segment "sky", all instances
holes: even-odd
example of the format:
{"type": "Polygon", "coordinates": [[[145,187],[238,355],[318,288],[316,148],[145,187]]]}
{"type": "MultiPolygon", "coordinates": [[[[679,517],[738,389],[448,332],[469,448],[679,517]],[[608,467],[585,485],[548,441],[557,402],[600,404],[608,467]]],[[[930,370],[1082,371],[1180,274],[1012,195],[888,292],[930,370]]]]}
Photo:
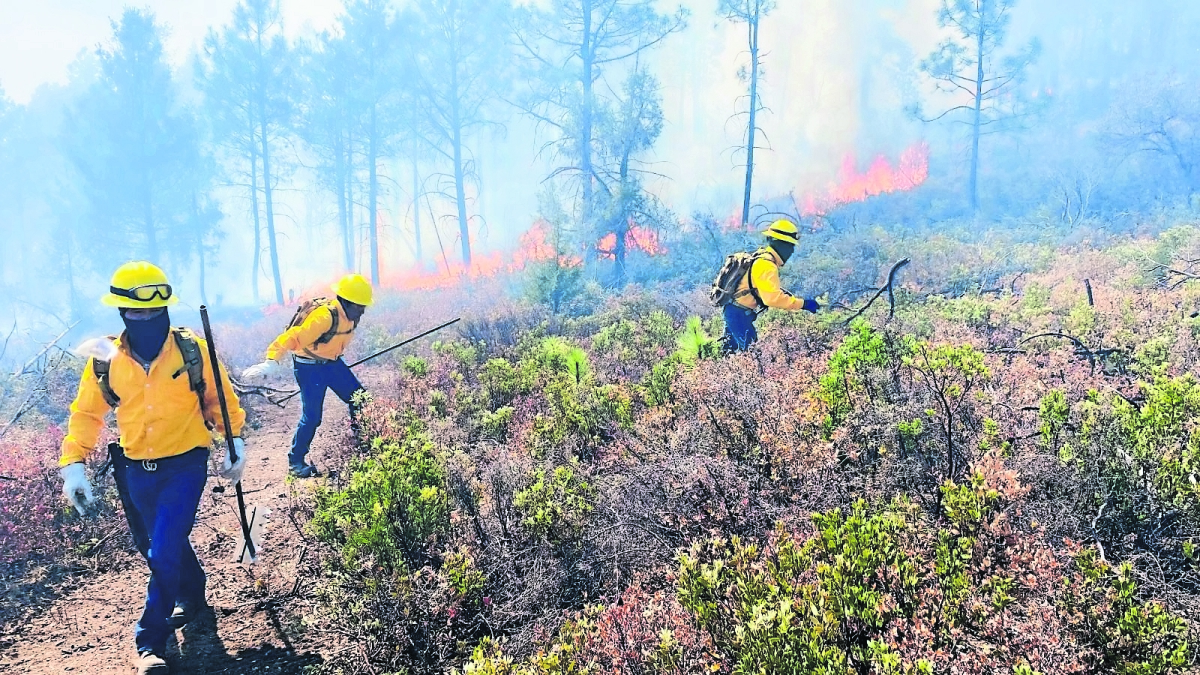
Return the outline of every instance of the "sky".
{"type": "MultiPolygon", "coordinates": [[[[66,83],[68,76],[68,66],[82,50],[91,50],[111,37],[110,18],[118,17],[125,6],[132,4],[150,7],[171,30],[165,45],[172,63],[181,64],[201,42],[208,28],[227,23],[237,0],[142,0],[132,3],[128,0],[0,0],[0,84],[10,99],[18,103],[28,103],[37,87],[44,83],[66,83]]],[[[303,33],[309,28],[321,29],[331,24],[341,5],[340,0],[281,0],[289,32],[303,33]]]]}

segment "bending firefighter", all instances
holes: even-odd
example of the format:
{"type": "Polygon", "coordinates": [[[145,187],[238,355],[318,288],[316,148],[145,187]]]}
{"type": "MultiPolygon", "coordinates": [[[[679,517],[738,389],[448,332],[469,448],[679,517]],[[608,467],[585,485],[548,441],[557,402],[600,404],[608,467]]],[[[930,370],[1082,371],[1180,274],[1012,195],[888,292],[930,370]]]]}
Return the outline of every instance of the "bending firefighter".
{"type": "Polygon", "coordinates": [[[727,354],[748,349],[758,338],[754,323],[758,315],[770,308],[816,312],[821,307],[815,299],[798,297],[781,288],[780,268],[790,259],[798,242],[799,233],[795,224],[786,220],[775,221],[764,233],[766,240],[765,245],[753,253],[742,252],[728,256],[713,285],[710,297],[714,305],[724,308],[725,333],[721,339],[723,352],[727,354]]]}
{"type": "Polygon", "coordinates": [[[304,478],[320,475],[316,467],[305,462],[316,431],[322,421],[324,400],[327,389],[331,389],[341,400],[349,405],[352,425],[357,416],[358,406],[354,396],[364,389],[342,358],[365,311],[373,302],[372,287],[363,276],[355,274],[344,277],[332,287],[337,299],[317,298],[303,303],[288,327],[269,347],[264,362],[247,370],[245,376],[252,377],[279,372],[283,367],[279,360],[291,352],[302,405],[301,415],[288,457],[291,474],[304,478]]]}
{"type": "MultiPolygon", "coordinates": [[[[207,477],[212,431],[222,418],[212,363],[208,359],[205,341],[185,329],[171,327],[167,306],[178,302],[163,271],[148,262],[131,262],[117,269],[103,304],[118,308],[126,330],[118,337],[91,340],[80,348],[92,354],[85,368],[71,411],[60,459],[65,495],[82,515],[94,497],[83,463],[99,439],[107,412],[114,409],[121,442],[109,445],[115,480],[135,544],[151,568],[144,609],[134,631],[140,675],[166,673],[165,650],[168,637],[205,606],[206,578],[189,540],[207,477]]],[[[234,439],[238,462],[232,465],[226,449],[218,475],[233,482],[239,481],[245,462],[244,442],[234,439]]],[[[245,415],[227,379],[222,377],[234,435],[240,435],[245,415]]]]}

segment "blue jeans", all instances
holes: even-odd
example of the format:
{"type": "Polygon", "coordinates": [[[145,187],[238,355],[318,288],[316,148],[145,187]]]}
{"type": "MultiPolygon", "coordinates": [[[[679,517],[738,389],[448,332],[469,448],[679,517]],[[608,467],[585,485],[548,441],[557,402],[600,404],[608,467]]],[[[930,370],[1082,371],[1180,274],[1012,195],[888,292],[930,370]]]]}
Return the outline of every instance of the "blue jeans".
{"type": "Polygon", "coordinates": [[[330,389],[344,402],[349,405],[352,424],[358,413],[358,408],[353,399],[355,394],[362,391],[363,387],[344,361],[340,358],[331,362],[312,364],[296,362],[294,366],[295,377],[299,387],[302,408],[301,415],[293,440],[288,459],[290,466],[303,466],[316,430],[322,422],[324,401],[326,390],[330,389]]]}
{"type": "Polygon", "coordinates": [[[757,332],[754,325],[756,314],[753,310],[748,310],[740,307],[733,303],[724,306],[725,333],[721,340],[723,352],[727,354],[748,349],[757,339],[757,332]]]}
{"type": "Polygon", "coordinates": [[[160,655],[164,653],[167,640],[172,631],[167,622],[178,600],[204,600],[206,578],[189,540],[207,477],[208,453],[206,449],[196,449],[185,454],[151,463],[131,461],[125,466],[125,482],[136,513],[127,514],[132,522],[142,522],[150,544],[145,554],[150,571],[144,611],[135,628],[135,643],[138,651],[153,651],[160,655]]]}

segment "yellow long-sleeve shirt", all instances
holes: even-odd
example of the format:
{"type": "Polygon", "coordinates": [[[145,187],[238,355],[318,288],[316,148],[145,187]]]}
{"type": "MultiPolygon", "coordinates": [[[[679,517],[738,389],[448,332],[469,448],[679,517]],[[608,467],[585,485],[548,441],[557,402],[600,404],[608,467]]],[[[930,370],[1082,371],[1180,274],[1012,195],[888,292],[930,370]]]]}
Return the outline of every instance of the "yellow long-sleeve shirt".
{"type": "Polygon", "coordinates": [[[756,252],[757,258],[751,266],[750,271],[740,282],[735,304],[746,309],[757,310],[762,308],[754,294],[750,292],[751,286],[766,307],[788,310],[800,310],[806,308],[804,299],[793,295],[781,287],[779,268],[785,263],[771,247],[765,247],[756,252]]]}
{"type": "MultiPolygon", "coordinates": [[[[147,370],[132,355],[121,339],[117,340],[117,354],[110,363],[109,384],[120,401],[115,413],[121,443],[127,457],[134,460],[154,460],[179,455],[198,447],[208,447],[213,437],[212,429],[219,429],[223,422],[212,366],[208,357],[206,340],[196,338],[203,362],[205,387],[203,410],[199,398],[191,388],[182,353],[173,338],[169,337],[160,354],[147,370]]],[[[93,368],[94,360],[89,359],[83,373],[76,398],[71,406],[67,434],[62,443],[60,465],[84,461],[97,444],[107,414],[111,409],[100,388],[93,368]]],[[[222,377],[233,435],[240,436],[246,415],[222,365],[222,377]]]]}
{"type": "Polygon", "coordinates": [[[335,300],[327,304],[323,304],[312,310],[300,326],[290,328],[277,337],[267,350],[266,359],[277,360],[288,353],[293,353],[303,357],[321,360],[334,360],[342,356],[352,339],[356,324],[348,318],[340,302],[335,300]],[[333,326],[333,311],[338,312],[338,331],[329,342],[319,345],[315,343],[333,326]]]}

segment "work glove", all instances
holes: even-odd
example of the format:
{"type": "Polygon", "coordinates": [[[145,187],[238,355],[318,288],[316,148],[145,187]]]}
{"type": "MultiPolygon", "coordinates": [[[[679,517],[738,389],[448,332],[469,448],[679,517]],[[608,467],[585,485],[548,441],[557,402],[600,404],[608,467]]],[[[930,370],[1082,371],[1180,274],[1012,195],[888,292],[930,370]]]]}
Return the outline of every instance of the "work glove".
{"type": "Polygon", "coordinates": [[[86,476],[85,465],[81,462],[76,462],[60,468],[60,474],[64,481],[63,493],[81,515],[86,515],[86,507],[94,503],[94,499],[92,487],[86,476]]]}
{"type": "Polygon", "coordinates": [[[242,372],[242,377],[248,380],[276,378],[286,375],[287,371],[285,367],[279,362],[268,358],[261,363],[250,367],[242,372]]]}
{"type": "Polygon", "coordinates": [[[230,481],[231,483],[236,484],[240,482],[246,461],[245,445],[242,438],[236,437],[232,440],[237,460],[235,463],[231,463],[228,445],[225,448],[221,466],[217,473],[222,478],[230,481]]]}
{"type": "Polygon", "coordinates": [[[803,308],[804,310],[812,313],[816,313],[821,307],[817,300],[810,298],[804,298],[803,308]]]}

